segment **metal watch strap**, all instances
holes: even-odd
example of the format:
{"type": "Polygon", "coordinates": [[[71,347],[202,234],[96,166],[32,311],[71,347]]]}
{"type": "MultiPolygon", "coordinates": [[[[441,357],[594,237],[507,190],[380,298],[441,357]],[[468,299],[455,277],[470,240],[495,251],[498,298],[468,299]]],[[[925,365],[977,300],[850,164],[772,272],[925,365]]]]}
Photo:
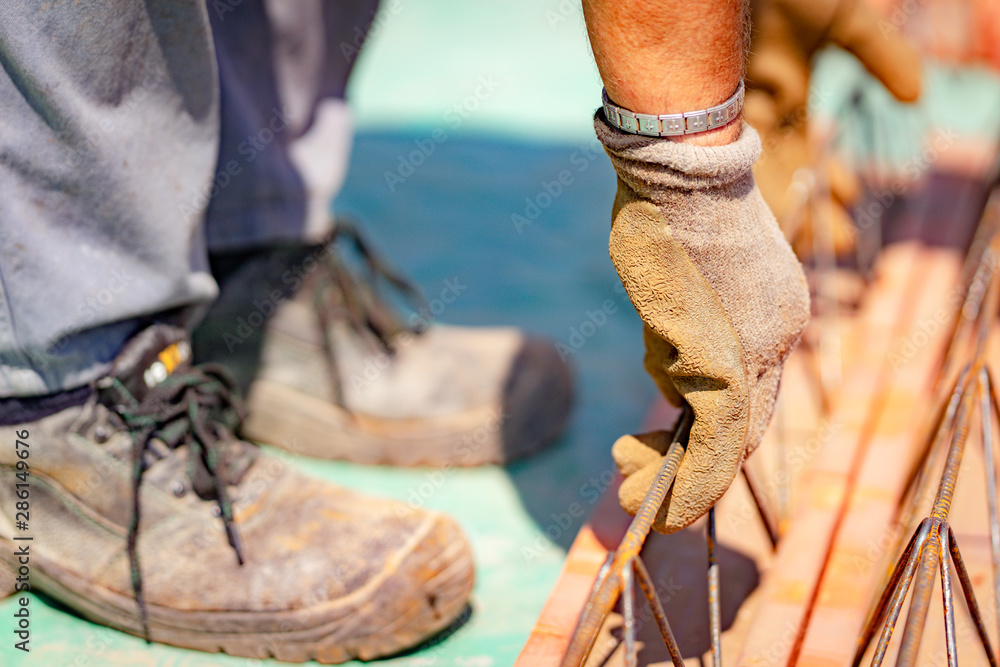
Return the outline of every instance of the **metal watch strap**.
{"type": "Polygon", "coordinates": [[[608,96],[606,90],[602,90],[603,107],[605,118],[608,123],[625,132],[639,135],[664,137],[694,134],[711,130],[725,125],[739,116],[744,100],[744,84],[741,80],[735,93],[727,100],[721,104],[704,110],[680,113],[657,115],[636,113],[613,104],[608,96]]]}

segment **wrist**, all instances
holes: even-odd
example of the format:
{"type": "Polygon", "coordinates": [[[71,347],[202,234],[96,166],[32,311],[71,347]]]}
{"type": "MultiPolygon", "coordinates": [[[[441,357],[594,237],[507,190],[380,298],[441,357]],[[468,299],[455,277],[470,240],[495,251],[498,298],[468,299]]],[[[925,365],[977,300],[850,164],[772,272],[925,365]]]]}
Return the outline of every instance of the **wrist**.
{"type": "Polygon", "coordinates": [[[602,95],[602,106],[599,112],[608,124],[623,133],[646,137],[669,139],[674,142],[705,146],[722,145],[733,142],[740,136],[741,128],[740,118],[744,99],[744,84],[738,78],[734,93],[731,87],[724,98],[720,93],[709,99],[711,104],[704,104],[705,96],[689,95],[676,98],[670,105],[654,106],[652,93],[646,93],[646,101],[630,107],[616,99],[614,90],[605,89],[602,95]]]}
{"type": "Polygon", "coordinates": [[[701,146],[623,132],[608,123],[602,112],[595,115],[595,131],[621,181],[642,198],[661,203],[672,193],[692,194],[698,191],[726,189],[751,178],[752,168],[760,154],[761,146],[758,134],[742,121],[735,121],[739,134],[735,141],[717,146],[701,146]]]}
{"type": "Polygon", "coordinates": [[[735,142],[740,137],[742,112],[738,118],[724,126],[707,131],[702,133],[690,135],[684,135],[676,137],[670,137],[671,140],[692,145],[701,146],[721,146],[735,142]]]}

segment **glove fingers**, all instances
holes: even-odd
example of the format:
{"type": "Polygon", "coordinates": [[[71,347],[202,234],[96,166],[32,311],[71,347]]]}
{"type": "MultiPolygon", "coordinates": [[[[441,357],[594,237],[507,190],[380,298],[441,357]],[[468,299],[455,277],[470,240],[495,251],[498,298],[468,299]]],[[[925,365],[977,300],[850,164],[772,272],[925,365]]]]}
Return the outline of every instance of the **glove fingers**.
{"type": "Polygon", "coordinates": [[[665,370],[678,354],[675,347],[651,330],[648,325],[644,323],[644,330],[643,334],[646,351],[644,361],[645,368],[657,385],[665,399],[675,407],[683,406],[683,399],[670,377],[665,370]]]}
{"type": "Polygon", "coordinates": [[[649,433],[623,436],[616,441],[612,448],[612,456],[621,473],[626,476],[632,475],[648,465],[656,463],[662,459],[669,445],[673,435],[672,431],[661,430],[649,433]]]}
{"type": "MultiPolygon", "coordinates": [[[[729,457],[712,454],[710,449],[698,443],[691,443],[681,467],[653,523],[653,529],[664,534],[674,533],[688,526],[708,511],[724,494],[734,479],[742,462],[742,455],[735,462],[727,461],[729,457]]],[[[662,464],[663,457],[648,458],[646,465],[635,469],[626,476],[619,488],[618,494],[621,507],[633,517],[638,511],[646,495],[655,481],[662,464]]],[[[633,438],[632,448],[645,447],[647,453],[651,453],[653,449],[643,446],[632,436],[625,436],[616,443],[616,447],[628,438],[633,438]]]]}
{"type": "Polygon", "coordinates": [[[658,461],[653,462],[630,475],[622,482],[619,488],[619,503],[624,510],[633,516],[637,513],[646,494],[655,480],[660,465],[658,461]]]}
{"type": "MultiPolygon", "coordinates": [[[[698,407],[695,407],[696,416],[687,450],[670,493],[654,524],[655,530],[665,533],[675,532],[693,523],[719,501],[731,484],[739,470],[745,450],[742,446],[734,446],[732,428],[735,424],[722,427],[712,421],[713,414],[707,419],[698,417],[698,407]]],[[[696,404],[697,399],[688,394],[696,404]]]]}

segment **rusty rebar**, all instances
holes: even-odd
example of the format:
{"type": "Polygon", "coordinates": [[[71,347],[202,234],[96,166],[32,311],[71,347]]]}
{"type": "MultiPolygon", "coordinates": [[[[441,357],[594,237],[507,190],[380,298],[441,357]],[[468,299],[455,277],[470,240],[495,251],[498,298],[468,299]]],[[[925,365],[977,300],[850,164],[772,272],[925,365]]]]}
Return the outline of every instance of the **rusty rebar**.
{"type": "Polygon", "coordinates": [[[637,581],[647,600],[662,638],[670,656],[674,667],[684,667],[685,663],[668,622],[662,605],[657,595],[651,578],[641,558],[636,558],[633,562],[637,581]]]}
{"type": "Polygon", "coordinates": [[[637,667],[636,627],[634,605],[635,598],[634,594],[633,571],[632,564],[628,563],[621,572],[622,588],[622,609],[624,618],[623,629],[625,649],[625,667],[637,667]]]}
{"type": "Polygon", "coordinates": [[[975,626],[988,661],[991,667],[999,667],[996,656],[993,651],[982,614],[975,596],[972,581],[961,555],[955,534],[949,525],[948,530],[948,543],[952,561],[956,569],[966,602],[969,611],[975,626]]]}
{"type": "MultiPolygon", "coordinates": [[[[929,607],[940,551],[940,529],[936,528],[930,537],[930,550],[926,543],[919,553],[920,569],[916,580],[896,667],[913,667],[916,661],[929,607]]],[[[971,423],[970,413],[974,405],[978,383],[973,381],[982,365],[981,348],[969,374],[956,417],[952,439],[930,517],[939,526],[947,522],[956,483],[971,423]]]]}
{"type": "Polygon", "coordinates": [[[722,667],[721,636],[721,611],[719,566],[716,554],[716,532],[715,509],[713,506],[708,513],[706,531],[708,550],[708,593],[710,629],[712,645],[713,667],[722,667]]]}
{"type": "Polygon", "coordinates": [[[950,567],[948,556],[950,551],[949,544],[949,533],[939,528],[938,533],[940,551],[938,555],[940,563],[940,570],[942,589],[942,596],[946,642],[946,652],[949,667],[957,667],[957,644],[956,640],[954,604],[950,567]]]}
{"type": "MultiPolygon", "coordinates": [[[[958,318],[975,319],[967,334],[975,334],[975,346],[970,361],[957,380],[934,437],[918,458],[921,465],[920,472],[908,480],[909,499],[902,524],[908,523],[907,513],[920,506],[926,481],[934,467],[938,449],[936,444],[944,434],[950,432],[947,454],[930,515],[926,518],[895,569],[889,585],[884,590],[859,643],[855,664],[860,661],[885,609],[888,593],[892,590],[892,604],[888,618],[884,622],[872,665],[881,664],[904,600],[912,583],[914,587],[896,665],[900,667],[912,667],[916,663],[934,584],[936,569],[940,571],[948,664],[957,667],[958,661],[955,634],[954,604],[949,556],[955,564],[968,606],[973,615],[981,641],[991,663],[995,661],[971,584],[948,520],[977,396],[981,409],[984,447],[989,464],[987,473],[990,496],[991,536],[998,528],[996,514],[995,471],[993,467],[992,434],[989,399],[993,394],[985,364],[986,344],[1000,294],[993,259],[999,237],[993,237],[979,264],[958,318]],[[989,275],[984,286],[984,266],[988,268],[989,275]]],[[[942,373],[957,356],[956,348],[961,326],[956,326],[942,365],[942,373]]]]}
{"type": "MultiPolygon", "coordinates": [[[[925,496],[937,458],[947,449],[948,441],[947,436],[951,433],[956,413],[965,388],[965,382],[968,375],[968,367],[958,377],[952,389],[949,399],[939,408],[924,437],[925,445],[915,460],[906,481],[903,507],[896,522],[899,529],[892,541],[892,545],[886,552],[891,555],[901,552],[902,541],[909,535],[911,544],[917,529],[917,517],[925,496]]],[[[890,561],[882,578],[883,599],[891,595],[891,589],[896,585],[891,578],[896,567],[895,561],[890,561]]],[[[868,610],[867,619],[875,618],[876,610],[883,601],[879,600],[868,610]]],[[[862,637],[862,647],[866,647],[872,638],[870,634],[862,637]]]]}
{"type": "Polygon", "coordinates": [[[911,667],[915,665],[929,609],[935,576],[937,572],[941,547],[939,525],[937,524],[924,543],[918,556],[918,570],[914,578],[915,582],[903,632],[903,635],[896,663],[896,667],[911,667]]]}
{"type": "Polygon", "coordinates": [[[582,667],[588,657],[602,625],[618,598],[621,590],[623,570],[639,553],[673,481],[684,454],[693,416],[690,406],[686,406],[679,419],[670,445],[655,479],[610,562],[602,570],[587,601],[562,662],[562,667],[582,667]]]}
{"type": "Polygon", "coordinates": [[[995,619],[1000,628],[1000,517],[998,517],[996,468],[995,469],[991,403],[992,385],[987,371],[985,367],[980,371],[980,386],[982,431],[987,498],[988,503],[990,538],[994,594],[994,605],[995,619]]]}
{"type": "MultiPolygon", "coordinates": [[[[907,529],[912,529],[912,523],[922,501],[939,453],[948,448],[942,446],[948,431],[941,425],[950,425],[970,364],[966,365],[951,386],[949,401],[944,401],[941,395],[942,384],[947,378],[950,366],[957,357],[958,339],[967,337],[972,330],[958,326],[966,321],[971,328],[975,323],[985,324],[981,319],[983,301],[987,298],[986,272],[994,268],[995,252],[989,247],[980,254],[970,280],[967,293],[955,319],[955,326],[951,334],[932,395],[932,401],[943,406],[938,411],[924,446],[912,463],[906,486],[909,501],[901,515],[901,524],[907,529]]],[[[971,256],[967,263],[972,261],[971,256]]]]}
{"type": "MultiPolygon", "coordinates": [[[[898,582],[892,589],[891,600],[871,665],[877,667],[881,665],[915,571],[920,554],[931,530],[933,523],[931,519],[925,519],[921,524],[916,534],[911,548],[905,556],[905,561],[901,559],[897,568],[899,572],[892,577],[898,582]]],[[[855,667],[859,664],[868,644],[859,647],[856,658],[855,667]]]]}
{"type": "MultiPolygon", "coordinates": [[[[892,570],[888,584],[884,588],[876,606],[870,614],[864,630],[859,640],[852,666],[858,667],[879,625],[884,621],[891,604],[894,600],[898,588],[909,563],[914,560],[914,552],[921,547],[925,539],[929,520],[924,520],[918,529],[911,537],[906,547],[892,570]]],[[[889,632],[896,622],[894,616],[889,632]]],[[[909,587],[909,579],[904,586],[909,587]]],[[[903,594],[905,598],[905,589],[903,594]]]]}
{"type": "Polygon", "coordinates": [[[948,449],[949,436],[951,432],[960,401],[965,389],[969,367],[962,370],[953,386],[948,400],[942,404],[925,440],[925,445],[914,460],[905,485],[907,501],[900,515],[899,523],[907,533],[914,529],[916,517],[925,498],[939,456],[948,449]]]}
{"type": "Polygon", "coordinates": [[[959,309],[943,359],[941,363],[934,390],[939,390],[941,382],[946,381],[957,358],[963,340],[968,338],[979,318],[987,291],[987,274],[991,274],[995,267],[995,255],[992,247],[987,247],[979,259],[977,267],[972,277],[962,305],[959,309]]]}
{"type": "MultiPolygon", "coordinates": [[[[938,456],[946,449],[947,441],[946,437],[950,432],[964,388],[964,384],[968,369],[964,369],[953,386],[949,399],[941,404],[923,438],[925,443],[920,453],[914,460],[905,485],[903,508],[895,522],[899,529],[892,539],[892,545],[885,553],[892,555],[901,552],[902,542],[909,535],[911,543],[917,528],[917,517],[938,456]]],[[[895,561],[889,561],[881,582],[884,597],[891,593],[890,589],[893,585],[891,578],[895,568],[895,561]]],[[[866,618],[873,618],[880,601],[869,608],[866,618]]],[[[868,636],[862,643],[866,647],[872,636],[868,636]]]]}
{"type": "MultiPolygon", "coordinates": [[[[939,389],[940,383],[946,380],[957,357],[960,346],[959,341],[969,337],[981,309],[982,302],[986,295],[986,273],[995,269],[997,228],[996,201],[991,201],[991,206],[984,209],[984,216],[977,230],[962,271],[962,283],[966,291],[966,295],[954,321],[943,356],[938,366],[937,379],[935,390],[939,389]],[[985,224],[987,220],[985,213],[994,213],[991,224],[985,224]]],[[[991,200],[997,195],[993,193],[991,200]]]]}
{"type": "Polygon", "coordinates": [[[753,473],[745,461],[741,471],[757,510],[771,545],[772,549],[776,549],[779,538],[779,530],[776,522],[766,504],[764,497],[761,493],[757,484],[753,473]]]}

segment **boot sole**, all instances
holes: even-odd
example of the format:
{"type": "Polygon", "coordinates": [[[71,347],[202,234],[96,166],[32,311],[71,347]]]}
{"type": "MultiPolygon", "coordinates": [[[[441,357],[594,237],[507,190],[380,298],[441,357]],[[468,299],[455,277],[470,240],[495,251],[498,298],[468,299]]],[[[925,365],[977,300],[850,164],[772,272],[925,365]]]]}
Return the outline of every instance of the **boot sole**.
{"type": "Polygon", "coordinates": [[[572,379],[567,368],[547,345],[530,339],[521,354],[526,370],[517,373],[505,392],[504,404],[487,405],[441,416],[414,418],[387,418],[351,411],[283,384],[262,378],[255,381],[248,395],[249,416],[241,427],[243,437],[283,448],[297,454],[318,458],[342,460],[365,464],[386,464],[398,466],[473,466],[505,463],[537,452],[560,436],[567,422],[573,401],[572,379]]]}
{"type": "MultiPolygon", "coordinates": [[[[452,624],[464,612],[474,581],[472,555],[464,539],[455,539],[455,533],[442,519],[432,516],[374,580],[340,600],[295,611],[258,612],[236,611],[224,612],[184,611],[148,604],[150,639],[156,642],[211,653],[221,652],[234,656],[261,659],[272,657],[284,662],[316,661],[323,664],[339,664],[355,658],[365,660],[388,656],[415,646],[452,624]],[[415,595],[399,587],[407,584],[419,587],[415,595]],[[265,615],[267,630],[257,629],[265,615]],[[221,626],[227,630],[214,632],[209,628],[221,626]],[[407,599],[411,604],[400,607],[407,599]]],[[[141,630],[134,598],[81,579],[52,562],[33,555],[32,587],[70,607],[89,620],[141,637],[141,630]]],[[[6,551],[13,553],[13,542],[0,537],[6,551]]]]}
{"type": "Polygon", "coordinates": [[[249,415],[242,428],[242,435],[249,439],[281,447],[297,454],[318,458],[345,460],[357,463],[405,466],[456,464],[470,466],[502,462],[502,415],[500,407],[476,409],[441,417],[423,419],[385,419],[360,413],[352,413],[336,405],[268,380],[257,380],[248,397],[249,415]]]}

